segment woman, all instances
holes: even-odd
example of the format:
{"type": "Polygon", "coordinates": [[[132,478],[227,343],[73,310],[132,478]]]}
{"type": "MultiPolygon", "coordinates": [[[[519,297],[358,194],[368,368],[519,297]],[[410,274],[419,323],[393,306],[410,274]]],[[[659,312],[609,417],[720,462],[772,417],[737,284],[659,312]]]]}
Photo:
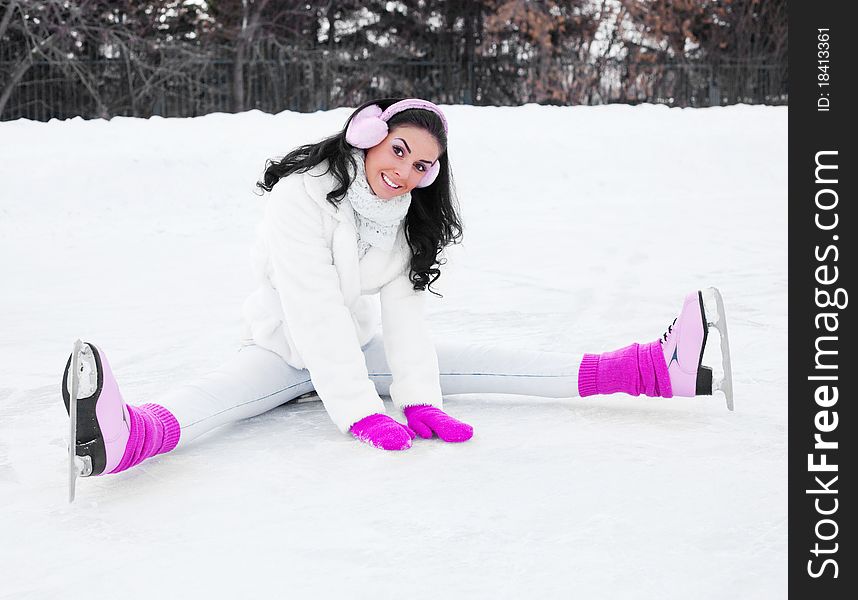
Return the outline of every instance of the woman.
{"type": "Polygon", "coordinates": [[[258,286],[243,305],[247,336],[235,359],[198,381],[174,390],[155,402],[135,407],[124,402],[103,351],[92,344],[78,343],[67,364],[61,389],[75,429],[74,476],[121,472],[156,454],[165,453],[224,423],[255,416],[315,389],[336,427],[363,442],[384,450],[407,450],[417,435],[458,443],[472,438],[473,428],[444,412],[442,394],[481,392],[567,397],[620,392],[664,397],[709,394],[719,387],[732,402],[726,326],[720,296],[714,288],[689,294],[677,319],[659,340],[598,355],[531,352],[433,342],[423,313],[423,300],[440,274],[439,252],[462,237],[451,181],[446,118],[438,106],[420,99],[379,99],[357,108],[339,133],[320,142],[299,147],[278,161],[269,161],[260,187],[270,193],[253,256],[258,286]],[[724,376],[713,382],[711,369],[702,364],[709,326],[719,328],[724,376]],[[380,395],[389,395],[408,423],[404,425],[387,415],[380,395]],[[375,299],[380,302],[381,334],[375,299]]]}

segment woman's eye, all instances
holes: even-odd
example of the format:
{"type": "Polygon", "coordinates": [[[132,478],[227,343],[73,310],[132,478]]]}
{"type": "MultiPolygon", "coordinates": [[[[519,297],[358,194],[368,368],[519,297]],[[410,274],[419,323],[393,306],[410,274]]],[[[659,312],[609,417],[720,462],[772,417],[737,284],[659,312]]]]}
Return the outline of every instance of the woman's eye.
{"type": "Polygon", "coordinates": [[[396,155],[399,156],[403,156],[404,154],[404,152],[402,148],[398,146],[395,145],[393,148],[396,155]]]}
{"type": "Polygon", "coordinates": [[[426,168],[423,164],[419,163],[418,162],[417,169],[418,171],[423,172],[427,169],[426,168]]]}

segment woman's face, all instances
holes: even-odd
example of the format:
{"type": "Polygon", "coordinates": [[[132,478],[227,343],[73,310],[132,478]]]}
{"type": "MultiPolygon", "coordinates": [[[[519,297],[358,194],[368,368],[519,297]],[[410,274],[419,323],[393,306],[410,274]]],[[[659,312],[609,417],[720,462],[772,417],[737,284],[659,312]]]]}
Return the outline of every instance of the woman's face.
{"type": "Polygon", "coordinates": [[[415,188],[430,167],[439,157],[441,150],[435,138],[425,130],[414,126],[402,125],[393,128],[381,143],[367,150],[365,161],[365,169],[368,182],[375,195],[382,199],[388,199],[405,194],[415,188]]]}

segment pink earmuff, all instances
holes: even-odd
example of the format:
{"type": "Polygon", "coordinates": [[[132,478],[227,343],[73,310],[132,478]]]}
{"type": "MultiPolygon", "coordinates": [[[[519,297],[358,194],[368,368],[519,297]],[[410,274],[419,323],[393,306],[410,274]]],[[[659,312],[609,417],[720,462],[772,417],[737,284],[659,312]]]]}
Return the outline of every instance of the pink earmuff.
{"type": "MultiPolygon", "coordinates": [[[[382,142],[389,133],[387,121],[394,115],[405,110],[418,108],[431,111],[439,116],[444,127],[445,133],[448,132],[448,125],[445,117],[438,106],[430,102],[419,99],[406,99],[395,103],[383,111],[379,106],[374,104],[366,107],[357,113],[351,120],[346,130],[345,138],[348,143],[354,147],[365,149],[375,146],[382,142]]],[[[436,179],[440,169],[440,158],[431,166],[423,176],[417,186],[422,188],[431,185],[436,179]]]]}

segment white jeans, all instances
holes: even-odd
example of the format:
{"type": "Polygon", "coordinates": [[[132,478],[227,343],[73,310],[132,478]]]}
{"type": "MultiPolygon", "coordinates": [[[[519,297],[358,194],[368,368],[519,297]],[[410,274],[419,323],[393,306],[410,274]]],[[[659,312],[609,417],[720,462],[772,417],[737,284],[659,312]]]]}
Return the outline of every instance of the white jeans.
{"type": "MultiPolygon", "coordinates": [[[[191,383],[178,387],[159,399],[157,403],[168,409],[177,419],[181,428],[180,446],[221,425],[261,414],[314,389],[308,370],[296,369],[284,361],[279,355],[255,345],[241,346],[233,358],[216,370],[191,383]]],[[[445,342],[435,346],[439,362],[441,390],[443,395],[473,393],[501,393],[563,398],[578,396],[577,375],[582,356],[563,353],[526,351],[508,347],[445,342]]],[[[381,396],[387,396],[392,379],[385,355],[381,335],[377,335],[363,349],[370,378],[381,396]]]]}

